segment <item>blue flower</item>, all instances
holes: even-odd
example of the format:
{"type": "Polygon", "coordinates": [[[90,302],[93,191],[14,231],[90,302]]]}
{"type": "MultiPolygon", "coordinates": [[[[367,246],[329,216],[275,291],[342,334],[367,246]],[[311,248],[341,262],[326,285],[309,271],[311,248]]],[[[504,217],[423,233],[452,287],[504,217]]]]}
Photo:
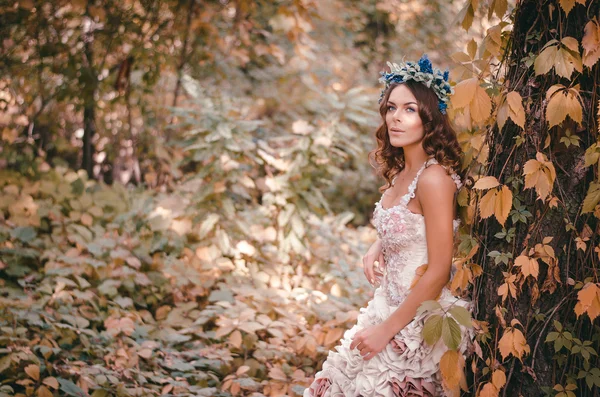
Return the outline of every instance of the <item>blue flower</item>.
{"type": "Polygon", "coordinates": [[[419,68],[420,66],[420,71],[424,73],[433,73],[433,70],[432,65],[428,58],[428,57],[425,53],[418,62],[419,68]]]}
{"type": "Polygon", "coordinates": [[[447,104],[444,102],[439,101],[438,107],[440,111],[442,114],[446,114],[447,104]]]}
{"type": "Polygon", "coordinates": [[[449,71],[450,70],[446,69],[443,74],[443,79],[447,82],[448,82],[449,76],[449,71]]]}

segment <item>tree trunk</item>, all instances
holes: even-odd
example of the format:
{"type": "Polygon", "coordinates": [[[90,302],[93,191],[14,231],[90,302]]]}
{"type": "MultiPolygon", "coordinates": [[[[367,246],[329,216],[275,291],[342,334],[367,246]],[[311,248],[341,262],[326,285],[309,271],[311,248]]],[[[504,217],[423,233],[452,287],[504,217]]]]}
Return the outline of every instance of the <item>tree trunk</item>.
{"type": "Polygon", "coordinates": [[[95,113],[95,96],[98,84],[98,78],[94,68],[93,31],[83,33],[84,51],[85,58],[81,71],[80,82],[82,86],[82,92],[84,107],[84,128],[83,143],[82,168],[86,170],[89,178],[93,180],[93,160],[94,150],[93,139],[96,132],[95,113]]]}
{"type": "MultiPolygon", "coordinates": [[[[585,6],[577,4],[566,16],[558,1],[525,0],[518,2],[510,46],[506,53],[505,64],[507,68],[505,87],[508,91],[518,91],[524,100],[527,117],[525,132],[509,120],[500,132],[496,126],[489,136],[489,174],[510,187],[518,178],[518,198],[534,216],[525,223],[512,223],[510,216],[505,225],[506,229],[515,228],[515,238],[510,243],[494,236],[503,229],[495,219],[489,218],[476,225],[476,233],[482,239],[479,262],[483,265],[484,276],[477,279],[475,288],[478,304],[476,319],[490,321],[491,345],[490,355],[496,358],[506,371],[507,384],[500,394],[506,396],[542,396],[547,394],[540,388],[567,384],[567,376],[575,379],[582,365],[581,357],[562,348],[558,353],[566,355],[564,365],[560,365],[561,358],[557,358],[553,343],[546,343],[548,333],[555,330],[553,321],[557,320],[582,341],[592,339],[592,325],[586,315],[577,318],[573,310],[577,301],[577,292],[568,280],[583,281],[586,277],[595,276],[598,262],[593,251],[599,241],[597,233],[591,235],[585,252],[577,249],[575,237],[583,236],[586,224],[593,230],[597,230],[598,220],[591,214],[581,214],[581,206],[589,186],[595,177],[593,167],[584,167],[584,150],[597,141],[597,129],[594,118],[598,104],[597,85],[600,69],[597,63],[591,70],[585,66],[582,75],[575,71],[569,80],[557,75],[552,69],[549,73],[535,76],[534,67],[526,65],[526,58],[539,54],[543,46],[551,40],[571,36],[581,43],[585,24],[598,14],[600,2],[592,1],[585,6]],[[517,299],[510,297],[503,303],[498,294],[498,287],[505,282],[504,272],[510,272],[510,267],[502,263],[496,265],[494,259],[487,256],[490,251],[509,252],[513,255],[510,264],[525,250],[529,250],[549,236],[553,237],[551,243],[557,260],[549,265],[540,259],[539,279],[526,278],[520,290],[517,282],[517,299]],[[546,116],[546,92],[554,84],[569,86],[580,85],[583,102],[583,124],[579,125],[569,119],[557,127],[549,128],[546,116]],[[528,160],[535,159],[538,152],[544,153],[555,166],[557,175],[551,194],[558,198],[558,206],[554,208],[538,199],[534,189],[523,189],[523,166],[528,160]],[[523,324],[522,330],[532,351],[521,361],[511,356],[503,361],[498,349],[498,341],[503,335],[503,327],[497,306],[508,309],[503,317],[508,326],[514,317],[523,324]],[[561,144],[561,139],[567,132],[580,137],[580,146],[561,144]],[[517,147],[514,139],[519,136],[524,136],[524,143],[517,147]],[[535,312],[545,314],[543,319],[535,312]]],[[[578,396],[598,396],[598,388],[590,389],[581,378],[574,393],[578,396]]],[[[598,367],[598,358],[591,356],[591,367],[598,367]]],[[[475,384],[489,381],[489,375],[477,380],[475,384]]],[[[593,348],[598,349],[597,338],[593,348]]]]}

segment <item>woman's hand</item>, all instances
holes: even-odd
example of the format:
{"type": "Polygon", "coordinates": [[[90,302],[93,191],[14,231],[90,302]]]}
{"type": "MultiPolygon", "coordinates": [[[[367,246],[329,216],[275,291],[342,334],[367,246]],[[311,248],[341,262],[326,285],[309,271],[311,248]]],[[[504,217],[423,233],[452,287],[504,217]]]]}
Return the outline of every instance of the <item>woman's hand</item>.
{"type": "Polygon", "coordinates": [[[384,323],[380,323],[380,324],[364,328],[357,332],[352,339],[352,343],[350,345],[350,350],[357,348],[364,360],[369,360],[375,356],[386,347],[394,335],[390,335],[390,328],[385,326],[384,323]]]}
{"type": "Polygon", "coordinates": [[[371,246],[363,258],[363,263],[364,273],[368,281],[373,285],[375,284],[376,278],[378,279],[383,276],[382,270],[383,270],[385,266],[383,254],[381,244],[381,240],[377,239],[371,246]]]}

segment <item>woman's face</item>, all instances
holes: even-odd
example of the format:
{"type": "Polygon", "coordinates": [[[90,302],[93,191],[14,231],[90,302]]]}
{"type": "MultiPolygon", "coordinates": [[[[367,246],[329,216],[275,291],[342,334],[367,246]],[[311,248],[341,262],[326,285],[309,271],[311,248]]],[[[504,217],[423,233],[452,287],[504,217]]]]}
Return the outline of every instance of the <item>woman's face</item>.
{"type": "Polygon", "coordinates": [[[424,128],[418,110],[417,101],[413,94],[404,84],[400,84],[393,89],[387,101],[385,118],[387,126],[389,139],[392,146],[397,147],[404,147],[421,144],[424,134],[424,128]]]}

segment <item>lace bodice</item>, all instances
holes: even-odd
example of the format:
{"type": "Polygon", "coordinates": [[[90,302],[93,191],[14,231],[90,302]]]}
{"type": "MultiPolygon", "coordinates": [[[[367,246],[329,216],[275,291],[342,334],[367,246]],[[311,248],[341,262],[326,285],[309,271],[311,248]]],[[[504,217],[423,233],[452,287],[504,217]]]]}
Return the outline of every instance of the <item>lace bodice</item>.
{"type": "MultiPolygon", "coordinates": [[[[426,240],[424,215],[412,212],[407,205],[415,196],[418,180],[423,171],[431,164],[439,164],[434,158],[430,158],[422,166],[409,186],[406,194],[401,197],[400,203],[389,208],[383,208],[382,203],[383,195],[375,205],[374,216],[374,222],[378,236],[382,242],[382,247],[385,263],[385,272],[381,286],[385,292],[390,305],[399,305],[408,293],[411,282],[415,274],[415,270],[420,266],[427,263],[427,244],[426,240]]],[[[462,185],[460,177],[453,171],[451,176],[459,190],[462,185]]],[[[453,224],[455,233],[459,225],[459,221],[454,219],[453,224]]]]}

